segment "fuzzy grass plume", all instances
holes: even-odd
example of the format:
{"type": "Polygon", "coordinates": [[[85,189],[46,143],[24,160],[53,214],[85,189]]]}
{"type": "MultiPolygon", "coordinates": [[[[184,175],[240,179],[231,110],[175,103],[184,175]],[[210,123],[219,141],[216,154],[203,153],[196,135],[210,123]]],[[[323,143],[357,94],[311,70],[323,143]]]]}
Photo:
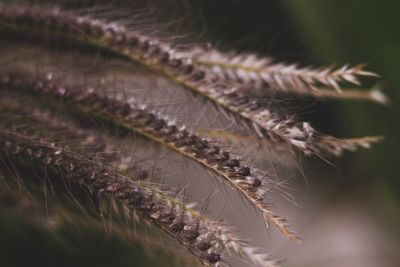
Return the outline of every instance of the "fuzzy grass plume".
{"type": "Polygon", "coordinates": [[[101,196],[122,206],[125,213],[133,213],[145,219],[168,234],[198,258],[203,264],[212,266],[217,265],[221,262],[223,253],[230,254],[234,253],[240,256],[245,256],[250,254],[246,244],[228,227],[208,219],[187,207],[171,196],[144,182],[136,182],[129,178],[119,174],[112,169],[92,159],[80,156],[66,146],[61,146],[34,135],[32,129],[28,130],[13,124],[8,125],[2,125],[0,132],[1,154],[11,160],[17,159],[16,163],[28,162],[24,164],[37,166],[47,173],[59,176],[72,183],[77,184],[88,190],[93,195],[101,196]]]}
{"type": "MultiPolygon", "coordinates": [[[[301,151],[308,155],[316,154],[340,155],[350,147],[354,150],[360,145],[356,142],[349,146],[349,142],[323,134],[314,129],[309,123],[296,120],[265,106],[256,99],[250,98],[240,83],[234,82],[219,78],[212,70],[196,63],[192,57],[175,51],[172,45],[150,37],[144,36],[137,31],[125,28],[116,23],[111,23],[86,16],[82,16],[55,8],[40,8],[36,6],[11,6],[3,6],[0,12],[0,20],[4,29],[20,31],[28,35],[46,35],[67,38],[111,51],[128,59],[137,62],[154,71],[183,85],[195,93],[201,95],[226,112],[236,120],[248,126],[261,136],[274,143],[283,143],[290,147],[301,151]],[[327,138],[331,142],[324,142],[327,138]]],[[[302,84],[306,81],[312,85],[319,83],[332,86],[338,88],[337,82],[342,81],[357,83],[356,75],[372,75],[372,73],[364,71],[358,66],[353,68],[344,67],[339,70],[332,72],[328,70],[314,71],[305,69],[293,71],[303,78],[288,78],[296,88],[303,88],[302,84]]],[[[289,88],[283,83],[286,79],[276,78],[281,87],[289,88]]],[[[292,69],[275,67],[275,69],[292,69]]]]}
{"type": "MultiPolygon", "coordinates": [[[[273,211],[273,201],[267,201],[273,188],[279,184],[270,177],[266,165],[258,166],[241,152],[246,143],[269,143],[268,147],[300,152],[305,155],[340,156],[345,152],[369,147],[383,138],[367,137],[343,139],[322,133],[290,111],[284,101],[288,94],[295,97],[310,96],[316,99],[347,99],[372,101],[385,104],[387,99],[380,90],[365,91],[344,88],[349,85],[361,85],[361,77],[378,77],[375,73],[364,70],[364,65],[344,66],[338,69],[301,67],[297,64],[285,64],[251,53],[230,53],[197,44],[183,45],[168,36],[169,32],[154,34],[150,26],[130,21],[141,16],[121,15],[105,6],[91,6],[86,10],[46,4],[18,3],[0,3],[0,44],[25,43],[32,46],[43,45],[49,52],[44,55],[35,54],[29,59],[5,49],[0,60],[0,175],[7,173],[19,184],[21,178],[40,176],[44,185],[43,194],[47,196],[53,184],[59,183],[67,195],[79,194],[76,188],[82,188],[103,211],[113,209],[124,218],[140,218],[169,236],[205,266],[218,266],[229,265],[229,258],[236,257],[252,266],[279,266],[281,261],[272,259],[264,252],[251,246],[226,224],[210,219],[204,214],[208,199],[200,212],[180,198],[183,190],[173,195],[170,187],[146,181],[149,177],[162,176],[155,166],[156,158],[149,165],[133,156],[136,145],[147,149],[154,145],[166,149],[169,160],[184,158],[189,167],[198,166],[213,178],[220,177],[219,182],[230,186],[261,215],[264,222],[273,224],[285,236],[294,241],[302,241],[283,217],[273,211]],[[204,100],[203,109],[211,107],[215,117],[221,115],[232,126],[225,129],[206,129],[200,134],[194,122],[190,128],[178,122],[179,112],[186,112],[190,120],[197,121],[196,116],[203,116],[202,111],[176,109],[165,115],[161,107],[166,93],[154,97],[154,105],[149,107],[146,101],[131,95],[134,86],[128,87],[130,93],[126,94],[104,80],[114,74],[117,81],[119,69],[112,69],[102,60],[107,57],[119,62],[129,63],[123,75],[139,77],[138,70],[151,72],[153,76],[140,77],[153,82],[140,84],[144,95],[152,95],[153,86],[163,87],[157,78],[162,78],[175,85],[176,91],[194,93],[196,104],[204,100]],[[77,57],[84,54],[85,60],[104,64],[105,71],[92,74],[99,80],[99,84],[81,82],[92,69],[77,59],[74,66],[64,58],[55,64],[58,59],[54,52],[59,44],[48,40],[61,40],[65,53],[77,57]],[[212,134],[242,140],[234,145],[227,145],[212,134]],[[67,68],[77,68],[71,75],[64,75],[67,68]],[[49,58],[49,62],[43,63],[41,56],[49,58]],[[103,199],[109,204],[106,208],[102,207],[103,199]],[[141,143],[136,143],[136,138],[142,138],[141,143]]],[[[117,233],[123,232],[124,224],[117,224],[117,233]]],[[[205,182],[207,178],[199,174],[195,178],[205,182]]],[[[74,222],[80,218],[72,216],[74,222]]],[[[90,224],[97,225],[94,219],[90,224]]],[[[62,194],[53,194],[60,198],[62,194]]]]}
{"type": "Polygon", "coordinates": [[[243,195],[256,209],[260,211],[265,219],[273,224],[290,239],[297,241],[301,240],[293,231],[289,230],[285,219],[271,211],[269,205],[263,202],[264,191],[263,184],[267,182],[265,177],[258,171],[248,166],[242,166],[240,157],[233,157],[213,140],[200,137],[165,121],[157,117],[157,115],[144,109],[136,107],[131,103],[103,97],[89,86],[88,89],[77,88],[70,88],[58,83],[50,73],[42,77],[30,77],[29,73],[0,72],[1,82],[0,87],[7,88],[11,90],[21,90],[33,94],[53,97],[57,101],[61,101],[66,105],[112,122],[167,147],[188,158],[202,165],[209,170],[227,181],[243,195]]]}

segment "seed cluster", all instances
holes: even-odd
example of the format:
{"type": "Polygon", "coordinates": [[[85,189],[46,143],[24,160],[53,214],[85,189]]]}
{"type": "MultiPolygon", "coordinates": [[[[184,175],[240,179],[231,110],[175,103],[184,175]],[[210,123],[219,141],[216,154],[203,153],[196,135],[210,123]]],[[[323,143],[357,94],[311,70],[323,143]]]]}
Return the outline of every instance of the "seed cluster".
{"type": "MultiPolygon", "coordinates": [[[[271,222],[288,238],[297,241],[302,241],[290,228],[286,220],[273,212],[264,199],[268,182],[260,171],[249,166],[235,154],[226,150],[210,138],[203,138],[173,123],[117,92],[114,97],[102,93],[100,88],[92,88],[79,85],[67,86],[53,78],[52,74],[37,75],[24,71],[11,71],[7,64],[0,69],[0,99],[0,156],[11,160],[6,162],[21,167],[33,166],[44,173],[62,177],[83,188],[90,194],[118,204],[118,210],[126,215],[137,214],[166,232],[200,260],[204,265],[219,266],[223,264],[223,255],[230,254],[246,258],[257,266],[275,266],[275,262],[269,261],[236,237],[229,228],[219,223],[209,220],[153,185],[139,180],[149,177],[148,171],[132,166],[132,153],[127,157],[115,154],[115,142],[108,144],[107,137],[74,123],[75,116],[57,121],[55,101],[66,105],[68,115],[78,112],[107,122],[106,126],[116,126],[135,133],[178,153],[226,180],[262,215],[266,222],[271,222]],[[51,100],[48,108],[39,107],[42,103],[19,108],[27,95],[34,100],[51,100]],[[63,142],[71,139],[82,139],[74,150],[63,142]],[[129,179],[130,171],[136,171],[137,181],[129,179]],[[2,120],[10,114],[18,119],[2,120]],[[65,132],[56,136],[51,136],[54,131],[65,132]],[[37,130],[38,125],[44,128],[44,134],[37,130]],[[44,116],[43,109],[50,113],[44,116]],[[36,110],[39,114],[29,114],[36,110]]],[[[128,28],[115,21],[100,20],[91,15],[83,15],[84,9],[78,12],[27,4],[2,4],[0,0],[0,34],[6,38],[42,37],[46,40],[55,38],[104,50],[139,64],[159,74],[208,100],[220,110],[274,145],[284,145],[298,150],[307,155],[340,155],[345,151],[369,146],[381,138],[339,139],[319,132],[306,122],[300,121],[280,107],[280,97],[286,93],[304,94],[318,98],[325,97],[338,97],[342,83],[359,84],[358,76],[377,76],[373,73],[365,71],[361,65],[353,67],[344,66],[340,69],[299,67],[295,64],[280,64],[254,54],[225,53],[209,47],[203,48],[197,44],[183,49],[170,42],[148,35],[148,27],[128,28]],[[338,90],[333,94],[329,91],[315,90],[317,86],[338,90]],[[257,88],[269,89],[263,92],[253,90],[257,88]]],[[[359,94],[356,90],[347,94],[348,98],[373,99],[385,102],[383,95],[359,94]]],[[[109,14],[101,9],[99,15],[103,18],[109,14]]],[[[17,63],[18,69],[26,68],[17,63]]],[[[115,16],[111,14],[110,19],[115,20],[115,16]]]]}
{"type": "Polygon", "coordinates": [[[141,185],[123,176],[116,174],[110,169],[90,159],[82,158],[76,155],[66,147],[60,148],[54,143],[33,136],[31,131],[27,137],[23,132],[15,131],[15,126],[14,129],[2,128],[0,134],[0,150],[2,154],[24,160],[30,160],[40,167],[60,173],[69,180],[86,188],[94,195],[103,195],[108,199],[117,201],[132,212],[138,213],[161,228],[199,257],[200,260],[206,264],[213,265],[221,261],[222,253],[226,252],[230,253],[241,246],[241,241],[235,238],[228,228],[206,219],[194,211],[190,211],[169,196],[165,196],[157,191],[151,190],[149,186],[141,185]]]}
{"type": "Polygon", "coordinates": [[[238,189],[247,200],[257,209],[261,212],[264,218],[272,223],[283,233],[289,238],[295,240],[300,240],[295,233],[288,229],[288,225],[285,219],[272,212],[267,204],[263,202],[263,196],[265,192],[262,187],[261,175],[255,170],[247,166],[242,166],[239,158],[233,158],[229,152],[222,150],[219,146],[213,145],[207,140],[199,137],[190,133],[184,129],[178,129],[175,125],[167,123],[164,119],[160,119],[153,113],[119,100],[106,97],[100,95],[92,89],[85,90],[77,87],[66,87],[54,82],[51,75],[47,75],[46,79],[32,77],[28,74],[15,73],[5,71],[0,73],[0,87],[7,88],[20,89],[28,92],[45,96],[57,97],[62,99],[63,103],[70,104],[88,110],[94,114],[102,114],[101,118],[108,118],[112,121],[127,128],[132,129],[138,133],[169,147],[187,157],[191,158],[230,182],[234,187],[238,189]]]}
{"type": "Polygon", "coordinates": [[[206,139],[193,134],[184,129],[179,129],[174,125],[159,117],[153,113],[144,109],[136,107],[128,103],[107,97],[102,96],[93,89],[84,90],[77,88],[68,88],[54,82],[49,74],[47,79],[33,78],[27,76],[20,73],[3,73],[0,76],[0,87],[9,88],[18,88],[42,95],[59,97],[66,103],[74,104],[90,109],[96,113],[101,113],[113,118],[114,121],[120,121],[122,125],[132,125],[138,132],[167,144],[183,154],[187,155],[208,167],[215,172],[232,181],[245,190],[255,192],[262,184],[261,179],[255,170],[247,166],[243,166],[239,158],[233,158],[229,152],[223,150],[217,145],[213,145],[206,139]]]}
{"type": "Polygon", "coordinates": [[[364,76],[378,77],[375,73],[364,70],[364,65],[357,65],[353,67],[346,65],[340,68],[336,69],[329,67],[322,68],[308,67],[301,67],[297,64],[280,63],[271,58],[261,57],[257,54],[251,53],[222,52],[212,48],[199,48],[195,46],[191,51],[185,52],[198,64],[204,65],[211,69],[218,76],[228,80],[234,80],[240,83],[265,88],[301,94],[309,94],[314,95],[313,92],[317,90],[319,85],[331,89],[335,89],[340,96],[340,84],[345,83],[360,85],[359,77],[364,76]]]}
{"type": "Polygon", "coordinates": [[[307,123],[295,122],[292,118],[288,118],[263,106],[258,100],[249,97],[240,85],[221,79],[206,67],[194,64],[192,58],[183,56],[177,52],[168,44],[151,37],[147,37],[126,29],[114,23],[109,23],[60,11],[56,9],[41,9],[18,7],[11,7],[0,9],[0,19],[14,25],[21,27],[35,25],[40,29],[46,28],[90,42],[128,57],[185,85],[192,90],[203,95],[218,106],[230,112],[234,118],[239,118],[252,128],[262,137],[277,143],[284,143],[293,146],[307,154],[312,154],[341,152],[346,148],[341,146],[340,139],[325,145],[322,140],[315,137],[320,134],[307,123]],[[335,147],[331,148],[333,143],[335,147]]]}

